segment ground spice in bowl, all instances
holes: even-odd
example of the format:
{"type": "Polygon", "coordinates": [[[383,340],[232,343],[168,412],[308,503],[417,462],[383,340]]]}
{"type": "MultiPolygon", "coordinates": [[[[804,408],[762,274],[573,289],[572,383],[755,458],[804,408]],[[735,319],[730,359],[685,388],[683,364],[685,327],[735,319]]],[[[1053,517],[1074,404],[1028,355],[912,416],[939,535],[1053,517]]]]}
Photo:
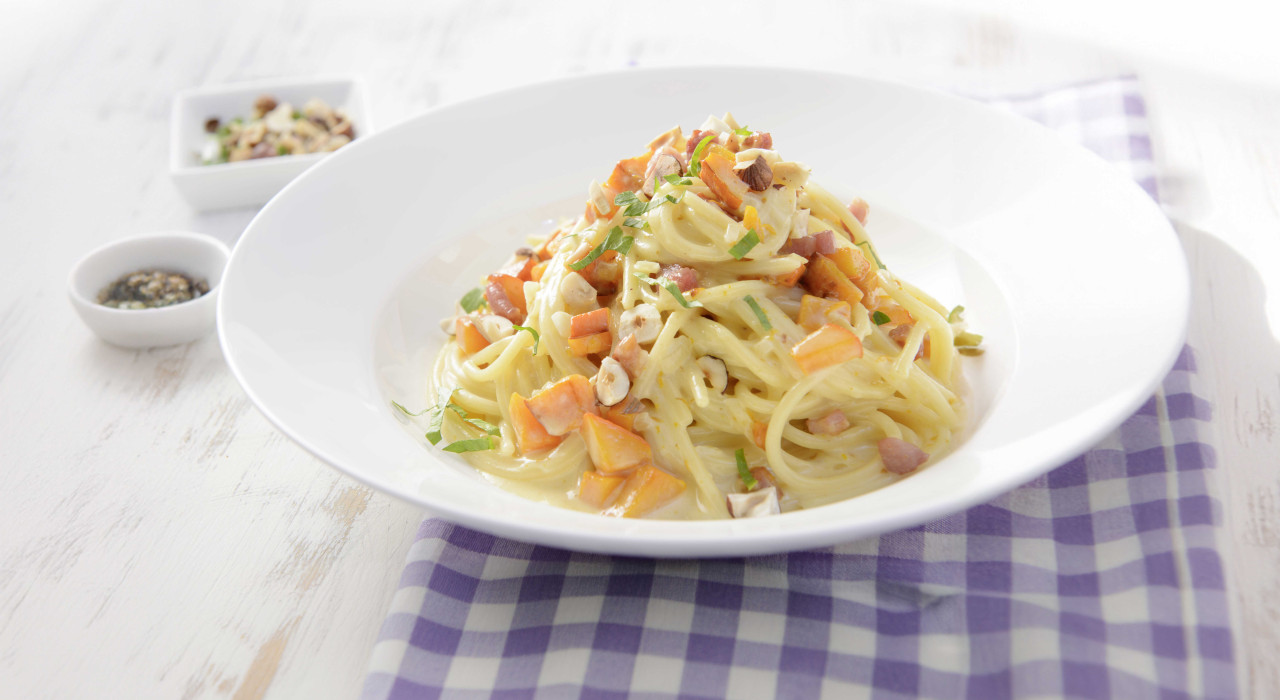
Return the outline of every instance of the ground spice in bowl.
{"type": "Polygon", "coordinates": [[[169,306],[198,298],[209,292],[209,287],[205,279],[196,280],[183,274],[158,270],[141,270],[122,276],[98,292],[98,303],[104,306],[120,309],[136,310],[169,306]]]}

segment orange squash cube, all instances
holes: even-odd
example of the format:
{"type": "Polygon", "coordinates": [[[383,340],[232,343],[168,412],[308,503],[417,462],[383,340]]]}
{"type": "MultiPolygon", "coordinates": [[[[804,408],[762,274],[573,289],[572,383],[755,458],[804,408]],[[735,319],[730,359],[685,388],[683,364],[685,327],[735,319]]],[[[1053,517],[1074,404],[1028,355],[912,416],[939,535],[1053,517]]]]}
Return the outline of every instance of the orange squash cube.
{"type": "Polygon", "coordinates": [[[703,158],[699,176],[716,197],[731,210],[736,210],[743,203],[743,197],[749,188],[733,169],[736,159],[732,153],[722,147],[712,147],[711,151],[703,158]]]}
{"type": "Polygon", "coordinates": [[[489,342],[479,330],[470,316],[458,316],[455,321],[455,338],[465,353],[472,354],[488,346],[489,342]]]}
{"type": "Polygon", "coordinates": [[[843,301],[821,298],[805,294],[802,299],[798,322],[805,330],[811,332],[829,323],[834,323],[838,320],[842,320],[847,323],[851,322],[852,308],[848,303],[843,301]]]}
{"type": "Polygon", "coordinates": [[[607,420],[627,430],[634,432],[634,427],[636,416],[640,414],[640,410],[634,413],[626,413],[626,408],[631,400],[625,400],[612,406],[601,409],[601,416],[607,420]]]}
{"type": "Polygon", "coordinates": [[[530,410],[527,400],[517,393],[512,393],[509,404],[509,413],[517,444],[522,454],[528,454],[554,448],[562,442],[563,437],[550,435],[530,410]]]}
{"type": "Polygon", "coordinates": [[[860,302],[863,297],[863,293],[838,267],[830,258],[822,255],[815,255],[811,260],[803,279],[806,289],[815,296],[833,298],[846,302],[851,306],[860,302]]]}
{"type": "Polygon", "coordinates": [[[594,471],[586,471],[580,477],[577,487],[577,495],[578,499],[597,508],[603,508],[611,501],[614,494],[627,478],[622,475],[607,475],[594,471]]]}
{"type": "Polygon", "coordinates": [[[648,514],[669,503],[681,494],[685,488],[685,483],[676,477],[650,464],[645,464],[627,478],[615,501],[615,505],[607,510],[604,514],[619,517],[640,517],[648,514]]]}
{"type": "Polygon", "coordinates": [[[768,423],[757,421],[752,421],[751,431],[751,435],[753,443],[762,450],[766,449],[766,440],[768,428],[768,423]]]}
{"type": "Polygon", "coordinates": [[[612,475],[628,471],[642,464],[652,461],[652,449],[645,439],[639,435],[597,415],[589,414],[583,416],[580,432],[586,445],[591,460],[597,471],[607,475],[612,475]]]}
{"type": "Polygon", "coordinates": [[[775,285],[787,287],[794,287],[804,276],[807,270],[807,263],[798,266],[790,272],[784,275],[775,275],[766,277],[765,281],[775,285]]]}
{"type": "Polygon", "coordinates": [[[610,310],[606,307],[573,316],[570,321],[570,338],[578,338],[608,331],[610,315],[610,310]]]}
{"type": "Polygon", "coordinates": [[[581,427],[584,415],[595,413],[596,402],[593,389],[585,376],[574,374],[566,377],[546,388],[533,394],[527,401],[528,407],[537,421],[544,427],[547,433],[554,436],[561,436],[581,427]]]}
{"type": "Polygon", "coordinates": [[[833,324],[827,324],[810,334],[793,348],[791,353],[803,372],[807,374],[862,356],[863,350],[861,342],[857,336],[849,330],[833,324]]]}
{"type": "Polygon", "coordinates": [[[543,275],[548,265],[548,262],[544,261],[535,264],[530,271],[530,277],[531,281],[540,282],[543,275]]]}
{"type": "Polygon", "coordinates": [[[611,346],[612,342],[611,334],[607,331],[577,338],[568,338],[567,343],[570,351],[576,355],[583,356],[607,352],[611,346]]]}

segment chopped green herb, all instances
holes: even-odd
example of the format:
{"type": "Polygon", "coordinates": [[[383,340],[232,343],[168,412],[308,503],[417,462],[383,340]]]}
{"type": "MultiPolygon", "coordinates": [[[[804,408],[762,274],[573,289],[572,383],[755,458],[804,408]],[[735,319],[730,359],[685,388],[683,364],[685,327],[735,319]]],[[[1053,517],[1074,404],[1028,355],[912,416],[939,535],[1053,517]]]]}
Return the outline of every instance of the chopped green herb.
{"type": "Polygon", "coordinates": [[[492,437],[487,437],[457,441],[446,446],[442,449],[447,452],[460,453],[489,450],[493,448],[492,437]]]}
{"type": "Polygon", "coordinates": [[[655,197],[648,202],[642,201],[634,191],[618,193],[614,200],[614,204],[621,207],[625,207],[623,214],[628,217],[638,217],[666,203],[674,203],[680,201],[671,195],[667,195],[661,199],[655,197]]]}
{"type": "Polygon", "coordinates": [[[876,325],[883,325],[891,321],[891,319],[886,313],[876,310],[873,315],[872,319],[876,325]]]}
{"type": "Polygon", "coordinates": [[[221,139],[225,138],[230,135],[230,125],[223,125],[218,128],[216,132],[217,137],[221,139]]]}
{"type": "Polygon", "coordinates": [[[688,171],[689,176],[698,176],[700,172],[701,162],[710,143],[717,137],[714,133],[703,138],[699,143],[692,154],[688,171]]]}
{"type": "Polygon", "coordinates": [[[742,127],[734,130],[733,133],[739,136],[745,137],[749,136],[753,133],[752,130],[746,127],[742,127]]]}
{"type": "Polygon", "coordinates": [[[593,262],[607,250],[614,250],[623,255],[629,251],[634,241],[633,237],[623,235],[622,228],[615,226],[603,242],[597,246],[586,256],[580,260],[568,265],[570,269],[577,271],[583,269],[593,262]]]}
{"type": "Polygon", "coordinates": [[[751,308],[764,329],[768,331],[774,330],[766,314],[755,299],[747,294],[744,298],[746,302],[751,308]]]}
{"type": "Polygon", "coordinates": [[[735,453],[735,460],[740,478],[748,491],[754,490],[760,485],[751,472],[746,460],[744,450],[740,448],[735,453]]]}
{"type": "Polygon", "coordinates": [[[417,412],[412,412],[396,401],[391,401],[392,406],[400,411],[405,415],[411,417],[418,417],[434,409],[434,407],[429,407],[417,412]]]}
{"type": "Polygon", "coordinates": [[[985,349],[980,347],[960,347],[956,349],[959,354],[967,356],[978,356],[984,354],[985,349]]]}
{"type": "Polygon", "coordinates": [[[954,340],[955,347],[978,347],[982,342],[984,336],[966,331],[955,335],[954,340]]]}
{"type": "Polygon", "coordinates": [[[292,114],[292,118],[295,120],[302,119],[304,116],[302,112],[295,109],[292,114]]]}
{"type": "Polygon", "coordinates": [[[462,309],[468,313],[472,313],[481,307],[485,302],[483,289],[479,288],[474,288],[468,292],[461,298],[460,303],[462,309]]]}
{"type": "Polygon", "coordinates": [[[756,246],[760,243],[760,238],[754,229],[749,229],[747,233],[736,243],[730,248],[729,252],[735,259],[740,260],[744,257],[756,246]]]}
{"type": "Polygon", "coordinates": [[[950,311],[947,320],[951,323],[956,323],[963,320],[963,313],[965,309],[962,305],[958,305],[950,311]]]}
{"type": "Polygon", "coordinates": [[[628,217],[624,219],[623,225],[629,227],[639,229],[648,229],[648,223],[642,219],[635,217],[628,217]]]}
{"type": "Polygon", "coordinates": [[[278,156],[287,155],[291,153],[288,147],[282,144],[277,146],[276,152],[278,156]]]}
{"type": "Polygon", "coordinates": [[[876,264],[879,269],[887,269],[878,256],[872,248],[869,242],[865,241],[857,244],[861,248],[866,251],[876,264]]]}
{"type": "Polygon", "coordinates": [[[697,301],[689,301],[680,290],[678,286],[673,282],[668,280],[660,280],[656,282],[669,292],[678,302],[684,308],[702,307],[703,305],[697,301]]]}
{"type": "Polygon", "coordinates": [[[436,406],[432,408],[433,413],[425,436],[433,446],[438,444],[442,438],[441,432],[444,416],[445,407],[449,406],[452,395],[456,389],[454,388],[441,388],[436,406]]]}
{"type": "Polygon", "coordinates": [[[513,328],[517,331],[527,331],[533,336],[535,343],[532,351],[536,356],[540,339],[540,335],[535,329],[528,327],[517,325],[513,325],[513,328]]]}
{"type": "Polygon", "coordinates": [[[500,434],[500,429],[496,426],[483,420],[470,417],[467,411],[457,404],[452,403],[448,403],[446,407],[454,412],[465,422],[485,432],[490,435],[496,435],[500,434]]]}
{"type": "Polygon", "coordinates": [[[664,180],[670,184],[681,186],[688,186],[692,185],[692,180],[688,178],[683,178],[676,174],[670,174],[665,176],[664,175],[664,180]]]}

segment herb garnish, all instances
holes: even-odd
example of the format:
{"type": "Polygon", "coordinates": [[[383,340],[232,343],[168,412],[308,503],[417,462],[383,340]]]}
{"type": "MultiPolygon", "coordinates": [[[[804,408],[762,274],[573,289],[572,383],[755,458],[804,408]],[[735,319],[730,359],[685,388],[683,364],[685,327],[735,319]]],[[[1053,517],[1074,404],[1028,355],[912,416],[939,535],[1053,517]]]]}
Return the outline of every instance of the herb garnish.
{"type": "Polygon", "coordinates": [[[639,229],[648,229],[648,223],[642,219],[635,217],[628,217],[623,220],[623,225],[629,227],[639,229]]]}
{"type": "Polygon", "coordinates": [[[430,406],[418,412],[412,412],[396,401],[391,401],[392,406],[400,411],[405,415],[409,417],[418,417],[434,409],[435,407],[430,406]]]}
{"type": "Polygon", "coordinates": [[[746,127],[742,127],[734,130],[733,133],[739,136],[745,137],[749,136],[753,133],[752,130],[746,127]]]}
{"type": "Polygon", "coordinates": [[[683,178],[676,174],[664,175],[664,180],[670,184],[681,186],[688,186],[692,185],[692,180],[688,178],[683,178]]]}
{"type": "Polygon", "coordinates": [[[493,445],[492,438],[487,437],[457,441],[450,444],[442,449],[447,452],[458,453],[481,451],[492,449],[493,445]]]}
{"type": "Polygon", "coordinates": [[[536,355],[540,339],[539,333],[534,329],[529,327],[517,325],[513,325],[513,328],[517,331],[526,331],[533,335],[535,342],[532,353],[536,355]]]}
{"type": "Polygon", "coordinates": [[[704,306],[698,301],[689,301],[674,282],[668,280],[664,281],[659,280],[658,284],[668,291],[677,301],[685,309],[704,306]]]}
{"type": "Polygon", "coordinates": [[[607,250],[613,250],[623,255],[629,251],[634,240],[631,236],[624,236],[621,227],[615,226],[603,242],[597,246],[586,256],[580,260],[568,265],[571,270],[578,271],[583,269],[593,262],[607,250]]]}
{"type": "Polygon", "coordinates": [[[958,305],[950,311],[947,319],[949,323],[956,323],[962,321],[963,319],[964,306],[958,305]]]}
{"type": "Polygon", "coordinates": [[[751,308],[765,331],[772,331],[773,328],[766,314],[755,299],[751,295],[747,295],[743,298],[751,308]]]}
{"type": "Polygon", "coordinates": [[[704,137],[699,143],[692,154],[688,170],[688,174],[695,177],[699,175],[701,167],[701,162],[704,156],[708,146],[716,137],[714,133],[704,137]]]}
{"type": "Polygon", "coordinates": [[[760,243],[760,238],[754,229],[749,229],[747,233],[733,246],[730,248],[729,252],[735,259],[740,260],[747,255],[747,253],[760,243]]]}
{"type": "Polygon", "coordinates": [[[883,325],[891,321],[891,319],[885,312],[876,310],[873,315],[872,319],[876,325],[883,325]]]}
{"type": "Polygon", "coordinates": [[[433,446],[438,444],[442,438],[441,432],[444,416],[444,408],[450,404],[452,395],[456,390],[456,388],[441,388],[438,397],[437,403],[432,409],[431,419],[425,436],[433,446]]]}
{"type": "Polygon", "coordinates": [[[735,460],[740,478],[748,491],[755,490],[759,485],[758,481],[751,472],[746,460],[744,450],[740,448],[735,451],[735,460]]]}
{"type": "Polygon", "coordinates": [[[466,313],[471,313],[477,310],[484,302],[484,291],[480,288],[474,288],[465,294],[460,301],[460,305],[466,313]]]}

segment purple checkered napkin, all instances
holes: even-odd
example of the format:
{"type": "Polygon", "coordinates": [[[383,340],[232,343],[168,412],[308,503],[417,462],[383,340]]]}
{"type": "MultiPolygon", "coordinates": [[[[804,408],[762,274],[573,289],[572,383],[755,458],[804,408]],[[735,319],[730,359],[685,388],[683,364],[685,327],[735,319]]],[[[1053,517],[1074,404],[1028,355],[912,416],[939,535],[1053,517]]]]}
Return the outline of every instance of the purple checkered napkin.
{"type": "MultiPolygon", "coordinates": [[[[1221,517],[1211,448],[1199,438],[1211,406],[1192,391],[1194,356],[1186,350],[1159,390],[1136,414],[1084,455],[987,504],[914,528],[827,549],[755,558],[692,561],[637,559],[575,553],[505,540],[433,519],[423,523],[372,656],[364,693],[366,699],[438,697],[668,697],[1093,698],[1228,698],[1237,695],[1231,631],[1216,529],[1221,517]]],[[[1154,196],[1153,167],[1143,105],[1135,80],[1122,79],[1063,88],[1040,95],[998,102],[1068,134],[1128,171],[1154,196]]]]}

